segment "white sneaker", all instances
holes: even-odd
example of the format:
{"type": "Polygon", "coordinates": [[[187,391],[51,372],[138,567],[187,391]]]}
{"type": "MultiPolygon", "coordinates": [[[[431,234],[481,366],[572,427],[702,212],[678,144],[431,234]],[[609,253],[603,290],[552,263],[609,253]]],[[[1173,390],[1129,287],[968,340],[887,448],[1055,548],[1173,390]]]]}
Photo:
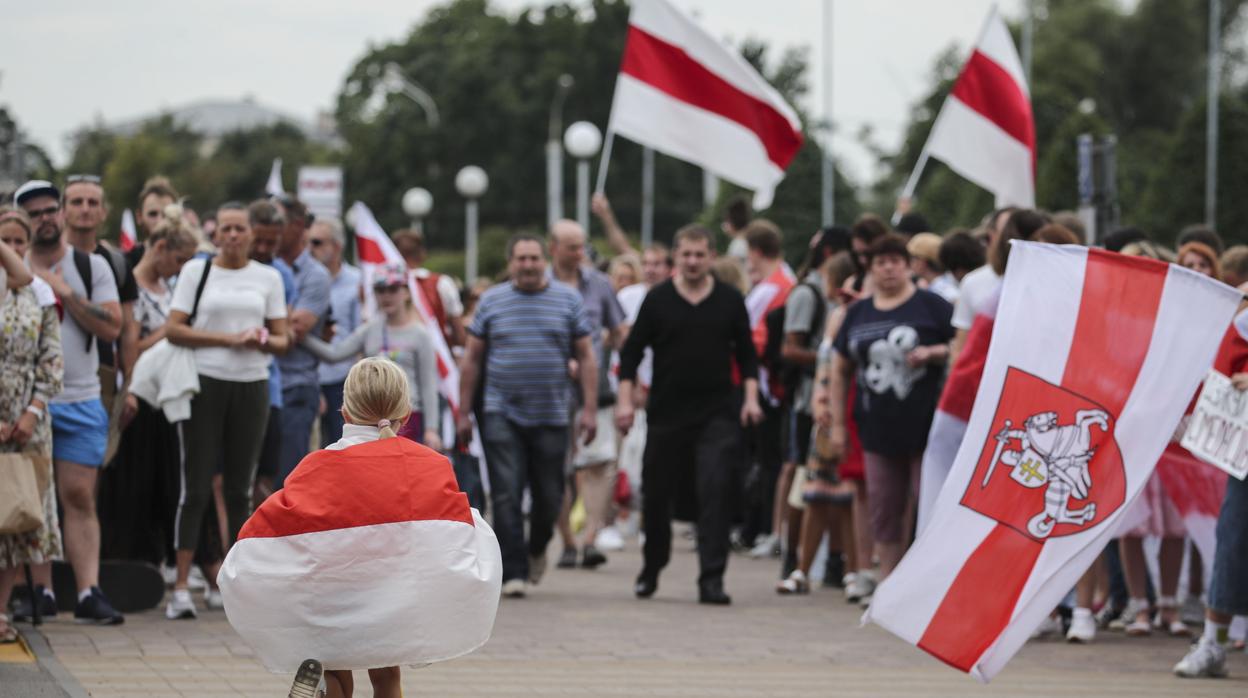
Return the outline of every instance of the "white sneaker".
{"type": "Polygon", "coordinates": [[[845,586],[845,594],[847,602],[854,603],[872,595],[876,586],[874,575],[871,571],[863,570],[855,574],[846,576],[848,581],[845,586]]]}
{"type": "Polygon", "coordinates": [[[209,588],[204,595],[204,601],[206,609],[215,610],[220,610],[224,609],[224,604],[223,597],[220,590],[209,588]]]}
{"type": "Polygon", "coordinates": [[[1066,635],[1067,642],[1076,643],[1091,643],[1095,638],[1097,627],[1097,621],[1089,608],[1076,608],[1073,613],[1070,627],[1066,635]]]}
{"type": "Polygon", "coordinates": [[[502,588],[502,596],[505,598],[524,598],[527,591],[527,585],[523,579],[510,579],[503,583],[502,588]]]}
{"type": "Polygon", "coordinates": [[[1051,615],[1046,617],[1036,629],[1032,632],[1031,639],[1038,639],[1060,633],[1062,629],[1061,620],[1051,615]]]}
{"type": "Polygon", "coordinates": [[[774,534],[769,534],[758,541],[747,554],[753,558],[763,558],[777,556],[781,555],[781,550],[778,536],[774,534]]]}
{"type": "Polygon", "coordinates": [[[193,566],[190,571],[188,577],[188,589],[198,591],[208,588],[207,582],[202,572],[197,566],[193,566]]]}
{"type": "Polygon", "coordinates": [[[1226,649],[1210,637],[1202,635],[1198,642],[1193,645],[1185,657],[1176,664],[1173,670],[1176,675],[1185,678],[1224,678],[1229,675],[1226,666],[1226,649]]]}
{"type": "Polygon", "coordinates": [[[624,549],[625,545],[623,537],[618,529],[614,526],[610,526],[600,530],[595,539],[595,547],[603,551],[619,551],[624,549]]]}
{"type": "Polygon", "coordinates": [[[166,617],[171,620],[188,619],[193,619],[197,618],[197,611],[191,593],[188,589],[175,589],[172,594],[166,606],[166,617]]]}

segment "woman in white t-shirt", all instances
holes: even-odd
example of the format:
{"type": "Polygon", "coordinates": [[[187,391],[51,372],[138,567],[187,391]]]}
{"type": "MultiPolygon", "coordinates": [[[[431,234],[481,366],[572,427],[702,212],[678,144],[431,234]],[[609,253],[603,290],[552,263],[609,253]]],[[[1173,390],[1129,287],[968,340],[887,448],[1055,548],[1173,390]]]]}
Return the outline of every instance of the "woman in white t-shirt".
{"type": "Polygon", "coordinates": [[[269,409],[268,380],[271,355],[285,353],[289,344],[283,283],[276,269],[248,259],[253,235],[245,206],[230,202],[218,210],[215,241],[220,251],[213,260],[195,259],[184,266],[171,301],[166,336],[172,344],[194,348],[201,391],[192,400],[190,419],[180,424],[184,453],[182,465],[182,493],[175,536],[177,579],[165,614],[171,618],[195,618],[196,611],[187,586],[188,575],[212,491],[212,476],[221,464],[229,534],[227,546],[232,544],[250,512],[250,500],[269,409]]]}

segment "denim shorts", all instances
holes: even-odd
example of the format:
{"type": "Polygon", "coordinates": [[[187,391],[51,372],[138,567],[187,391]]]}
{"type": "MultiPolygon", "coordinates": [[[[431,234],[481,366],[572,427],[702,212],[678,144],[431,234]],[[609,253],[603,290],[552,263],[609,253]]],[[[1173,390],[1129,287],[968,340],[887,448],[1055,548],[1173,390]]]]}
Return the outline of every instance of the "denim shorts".
{"type": "Polygon", "coordinates": [[[1248,482],[1231,477],[1228,481],[1226,492],[1216,528],[1216,546],[1208,598],[1208,606],[1220,612],[1232,615],[1248,615],[1248,482]]]}
{"type": "Polygon", "coordinates": [[[53,431],[53,458],[85,466],[98,468],[103,464],[108,436],[109,417],[99,398],[79,402],[67,403],[52,403],[48,405],[53,431]]]}

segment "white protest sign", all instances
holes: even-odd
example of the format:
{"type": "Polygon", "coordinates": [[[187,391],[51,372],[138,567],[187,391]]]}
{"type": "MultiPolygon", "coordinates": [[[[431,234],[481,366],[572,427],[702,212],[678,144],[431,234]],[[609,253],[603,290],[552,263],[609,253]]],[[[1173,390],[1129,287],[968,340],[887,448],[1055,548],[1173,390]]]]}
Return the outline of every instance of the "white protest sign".
{"type": "Polygon", "coordinates": [[[1248,392],[1235,389],[1228,377],[1216,371],[1210,371],[1198,399],[1195,410],[1180,443],[1196,457],[1213,465],[1243,481],[1248,474],[1248,392]]]}
{"type": "Polygon", "coordinates": [[[342,168],[334,166],[303,166],[298,171],[297,196],[315,216],[323,218],[339,218],[342,214],[343,176],[342,168]]]}

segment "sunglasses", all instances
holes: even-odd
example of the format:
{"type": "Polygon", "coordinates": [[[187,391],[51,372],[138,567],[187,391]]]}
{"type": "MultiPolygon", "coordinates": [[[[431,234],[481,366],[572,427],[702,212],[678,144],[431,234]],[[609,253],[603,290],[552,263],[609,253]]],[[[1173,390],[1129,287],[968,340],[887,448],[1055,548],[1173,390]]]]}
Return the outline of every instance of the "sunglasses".
{"type": "Polygon", "coordinates": [[[319,247],[323,245],[328,244],[329,240],[319,239],[314,238],[309,240],[309,245],[312,247],[319,247]]]}
{"type": "Polygon", "coordinates": [[[375,292],[380,293],[392,293],[397,292],[406,286],[402,284],[395,284],[391,285],[383,284],[379,284],[374,287],[375,292]]]}
{"type": "Polygon", "coordinates": [[[66,177],[66,184],[82,183],[101,184],[102,180],[100,176],[89,174],[73,174],[66,177]]]}

